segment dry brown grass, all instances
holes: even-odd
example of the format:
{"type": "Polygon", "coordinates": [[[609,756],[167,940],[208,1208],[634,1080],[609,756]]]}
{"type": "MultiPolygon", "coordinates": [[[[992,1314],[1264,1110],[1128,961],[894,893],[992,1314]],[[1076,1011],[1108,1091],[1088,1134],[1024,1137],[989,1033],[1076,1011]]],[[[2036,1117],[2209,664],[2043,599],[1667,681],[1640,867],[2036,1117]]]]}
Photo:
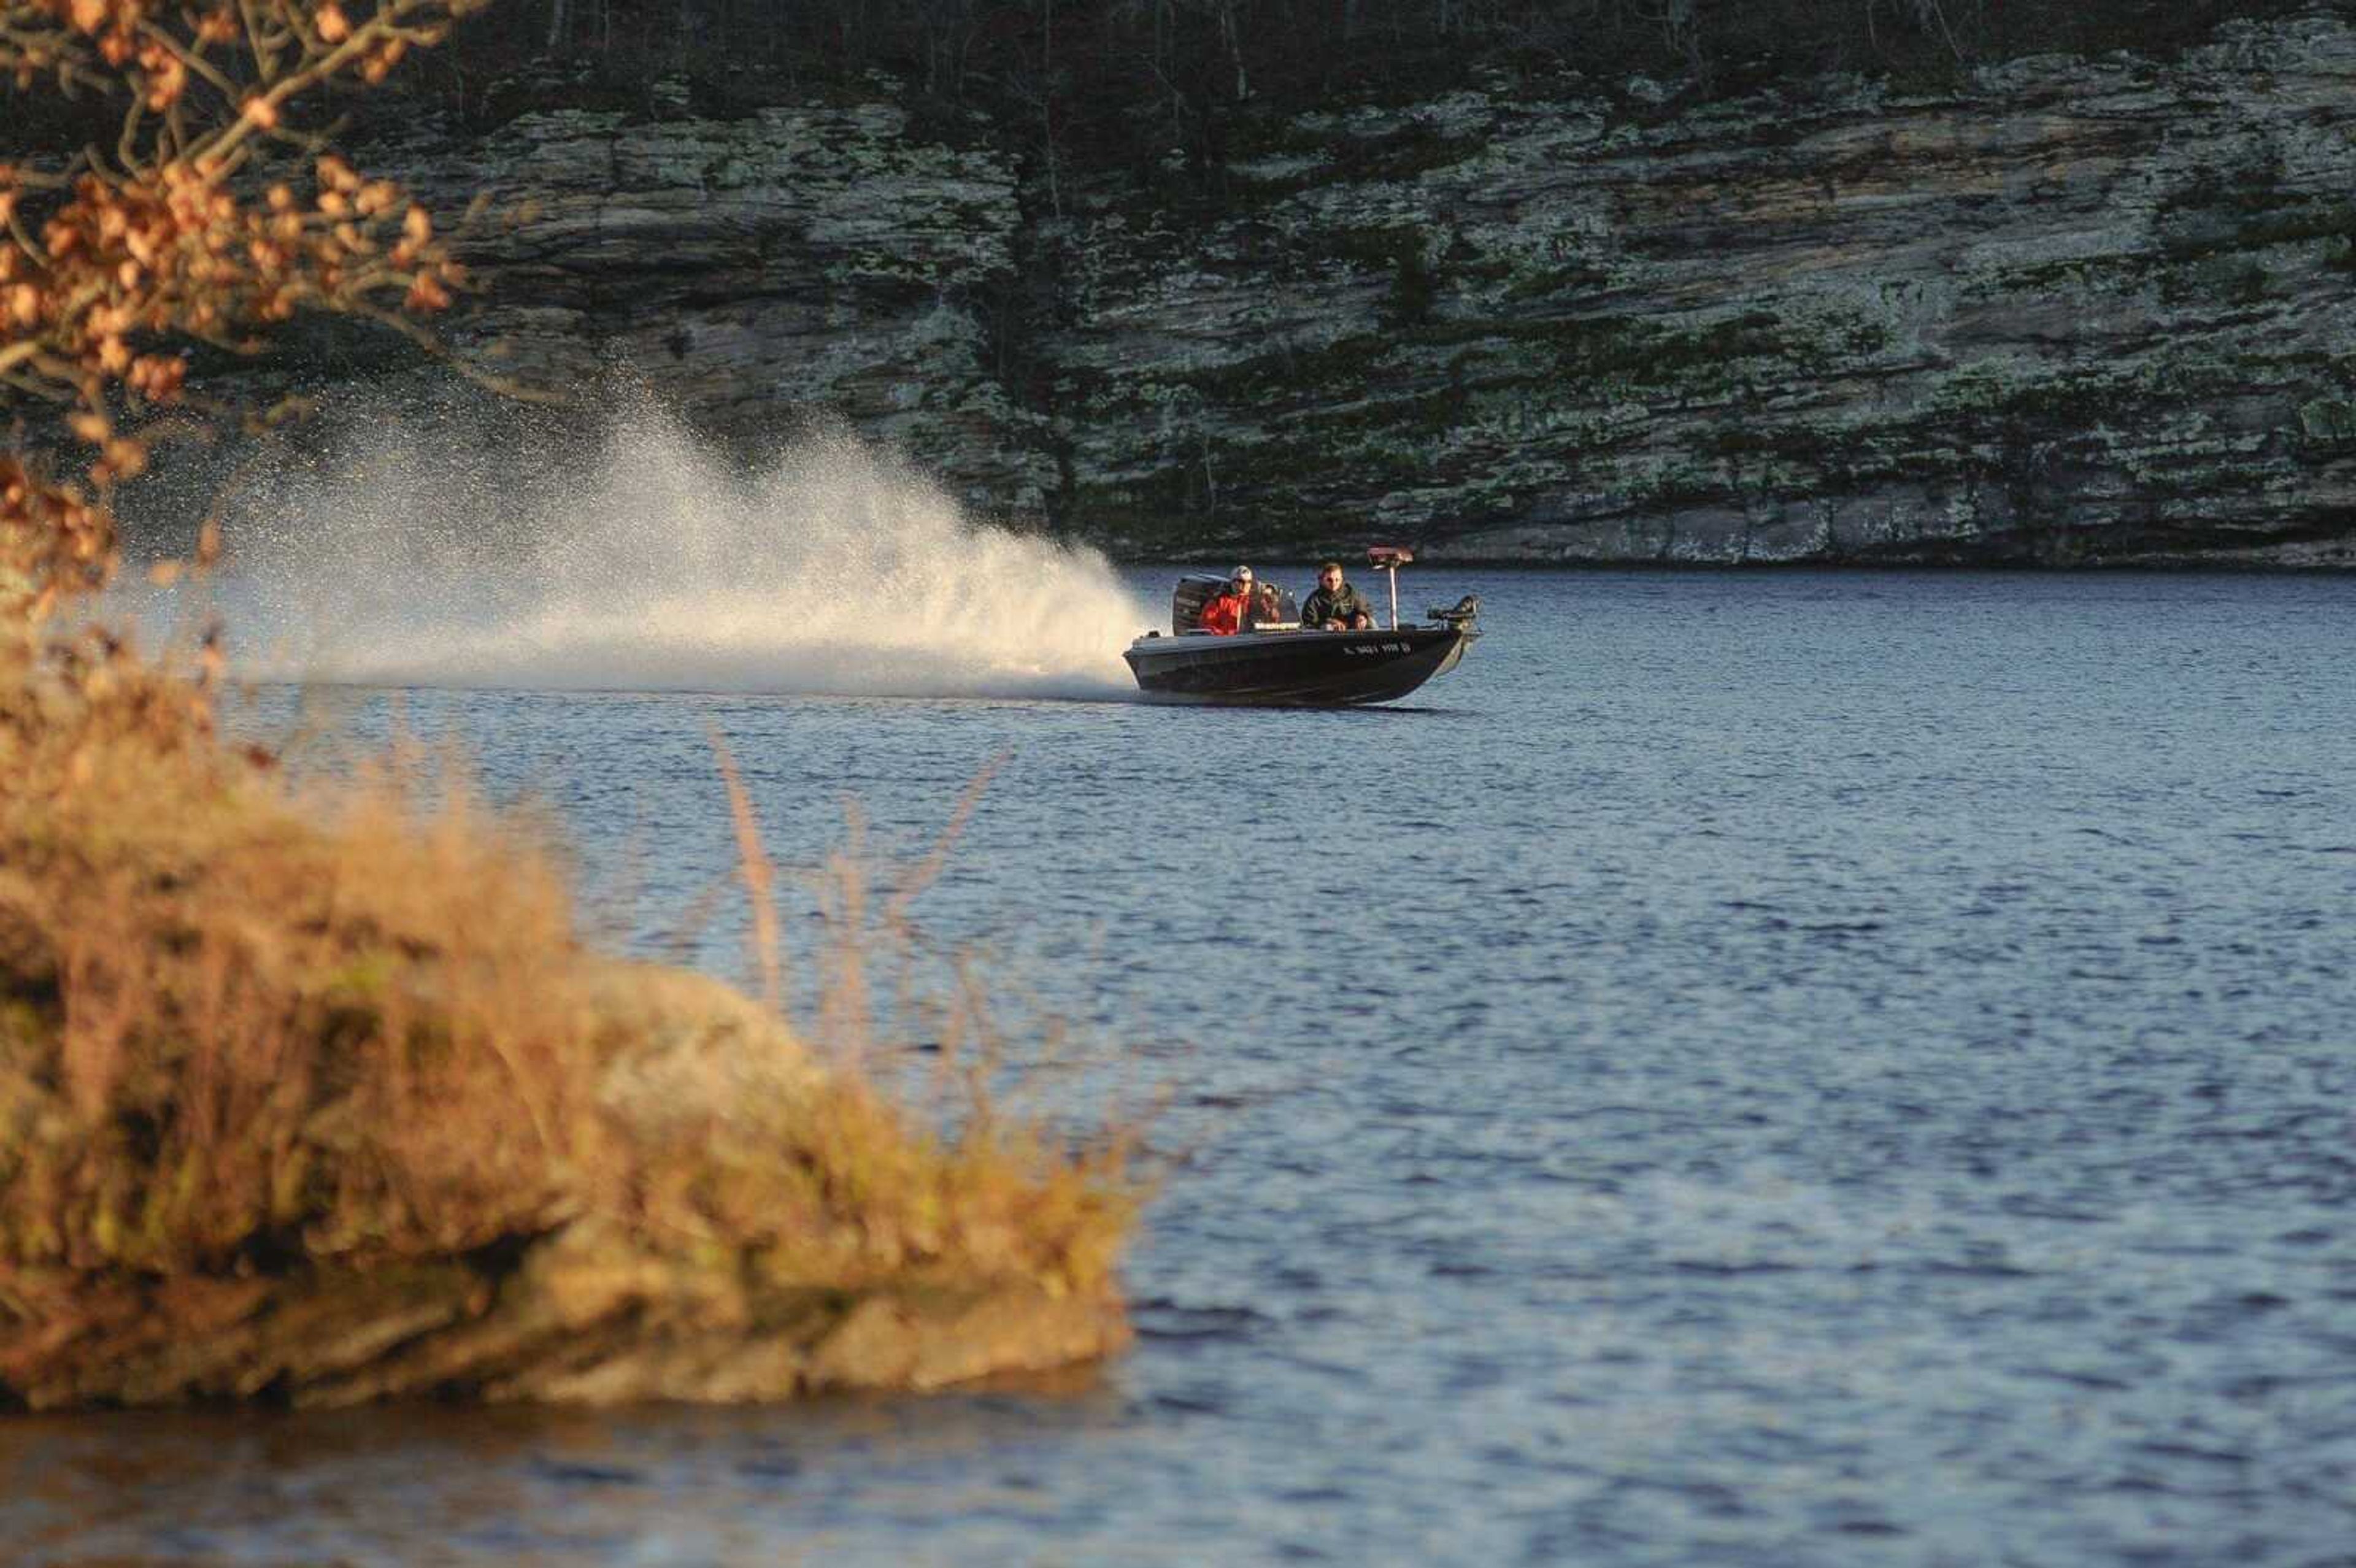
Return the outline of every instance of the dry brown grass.
{"type": "MultiPolygon", "coordinates": [[[[200,691],[123,650],[88,642],[68,667],[0,650],[0,1328],[10,1311],[11,1284],[70,1275],[239,1277],[482,1253],[591,1215],[617,1221],[656,1247],[713,1257],[780,1284],[1030,1279],[1054,1293],[1103,1293],[1139,1200],[1129,1146],[1117,1136],[1080,1149],[977,1104],[949,1127],[914,1115],[857,1072],[805,1052],[765,1011],[709,980],[596,957],[580,944],[562,860],[536,823],[486,808],[456,773],[405,749],[329,791],[290,785],[264,756],[227,748],[209,734],[200,691]]],[[[776,952],[766,860],[740,791],[737,827],[762,942],[776,952]]],[[[862,981],[854,964],[819,1014],[851,1019],[862,981]]]]}
{"type": "MultiPolygon", "coordinates": [[[[212,734],[208,648],[191,682],[92,635],[64,648],[41,644],[43,622],[115,572],[114,493],[147,468],[152,440],[200,424],[182,389],[189,341],[245,352],[298,310],[369,316],[433,346],[417,324],[466,283],[429,215],[392,184],[365,177],[302,125],[308,105],[380,80],[407,50],[438,43],[477,0],[382,0],[356,16],[304,0],[202,9],[106,0],[11,8],[0,29],[0,69],[122,112],[120,135],[0,167],[0,286],[12,318],[0,389],[58,403],[70,446],[0,453],[0,1402],[55,1405],[255,1395],[346,1401],[420,1390],[533,1397],[760,1397],[827,1386],[903,1386],[1101,1352],[1122,1330],[1109,1274],[1138,1196],[1121,1139],[1076,1151],[977,1102],[946,1121],[913,1115],[851,1069],[817,1060],[786,1030],[773,878],[740,789],[736,825],[766,1011],[708,979],[600,958],[581,944],[562,859],[530,820],[487,810],[456,772],[402,750],[335,790],[300,789],[212,734]],[[894,1316],[924,1293],[949,1304],[916,1328],[894,1316]]],[[[868,1016],[864,955],[851,943],[816,999],[823,1031],[858,1038],[868,1016]]]]}

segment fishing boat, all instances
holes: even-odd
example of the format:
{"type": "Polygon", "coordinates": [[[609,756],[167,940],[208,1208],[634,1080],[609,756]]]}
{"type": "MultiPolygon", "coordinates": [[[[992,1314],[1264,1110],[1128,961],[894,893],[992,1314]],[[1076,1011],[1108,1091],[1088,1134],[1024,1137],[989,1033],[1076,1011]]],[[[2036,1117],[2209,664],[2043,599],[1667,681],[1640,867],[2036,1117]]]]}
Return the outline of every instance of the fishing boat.
{"type": "Polygon", "coordinates": [[[1206,632],[1199,624],[1203,606],[1225,587],[1226,579],[1208,574],[1186,574],[1173,589],[1171,633],[1147,632],[1123,653],[1142,692],[1154,701],[1280,706],[1354,706],[1396,700],[1456,667],[1478,634],[1479,595],[1467,593],[1453,607],[1430,609],[1425,624],[1402,625],[1398,619],[1397,571],[1414,559],[1407,549],[1378,546],[1367,552],[1371,564],[1389,577],[1390,626],[1347,631],[1303,628],[1290,591],[1260,584],[1240,631],[1228,635],[1206,632]]]}

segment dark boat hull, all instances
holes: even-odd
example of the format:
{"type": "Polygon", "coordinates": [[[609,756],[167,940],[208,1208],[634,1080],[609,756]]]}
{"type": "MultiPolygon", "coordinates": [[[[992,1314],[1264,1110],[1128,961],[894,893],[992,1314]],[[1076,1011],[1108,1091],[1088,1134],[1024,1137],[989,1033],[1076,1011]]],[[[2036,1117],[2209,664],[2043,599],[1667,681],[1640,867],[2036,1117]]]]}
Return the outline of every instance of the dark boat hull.
{"type": "Polygon", "coordinates": [[[1351,706],[1395,700],[1455,667],[1473,632],[1444,625],[1355,632],[1292,632],[1220,636],[1197,635],[1141,639],[1123,653],[1141,690],[1155,700],[1276,706],[1351,706]]]}

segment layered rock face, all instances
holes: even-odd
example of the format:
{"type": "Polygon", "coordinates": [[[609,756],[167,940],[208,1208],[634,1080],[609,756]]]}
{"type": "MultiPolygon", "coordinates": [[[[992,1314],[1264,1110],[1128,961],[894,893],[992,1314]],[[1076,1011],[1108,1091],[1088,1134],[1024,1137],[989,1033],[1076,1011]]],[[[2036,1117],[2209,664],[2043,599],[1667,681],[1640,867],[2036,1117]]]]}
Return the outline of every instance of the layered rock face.
{"type": "Polygon", "coordinates": [[[904,110],[884,103],[772,110],[736,119],[660,118],[570,109],[525,114],[478,141],[431,123],[369,153],[371,168],[399,175],[438,211],[456,212],[482,201],[488,215],[461,247],[492,283],[479,306],[450,321],[452,339],[498,372],[536,388],[578,392],[617,379],[645,384],[669,404],[752,453],[769,448],[817,415],[898,446],[973,501],[993,510],[1043,514],[1056,481],[1044,418],[1012,399],[1000,375],[1000,298],[1016,273],[1023,213],[1013,160],[999,152],[957,149],[912,132],[904,110]]]}
{"type": "Polygon", "coordinates": [[[2020,59],[1932,92],[1845,77],[1702,103],[1658,83],[1498,74],[1440,101],[1238,120],[1215,201],[1181,200],[1159,171],[1087,176],[1033,166],[986,125],[962,148],[921,133],[893,105],[777,110],[731,122],[531,113],[463,151],[420,138],[405,155],[424,187],[538,203],[476,251],[498,283],[467,336],[507,341],[519,374],[569,379],[618,357],[701,419],[749,443],[819,408],[903,445],[982,511],[1038,517],[1133,556],[1400,540],[1454,560],[1730,563],[1815,561],[2356,565],[2356,27],[2323,11],[2283,23],[2230,25],[2181,59],[2020,59]]]}

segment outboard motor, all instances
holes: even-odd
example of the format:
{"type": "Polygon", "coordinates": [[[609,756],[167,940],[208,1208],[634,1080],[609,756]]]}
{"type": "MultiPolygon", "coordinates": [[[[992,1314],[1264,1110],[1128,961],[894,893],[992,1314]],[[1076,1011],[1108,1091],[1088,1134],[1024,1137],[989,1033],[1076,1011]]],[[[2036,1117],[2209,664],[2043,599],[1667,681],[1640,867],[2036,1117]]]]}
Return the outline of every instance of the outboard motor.
{"type": "Polygon", "coordinates": [[[1226,577],[1205,573],[1188,573],[1180,578],[1173,592],[1172,607],[1172,631],[1173,635],[1182,635],[1198,628],[1203,605],[1225,589],[1226,577]]]}

